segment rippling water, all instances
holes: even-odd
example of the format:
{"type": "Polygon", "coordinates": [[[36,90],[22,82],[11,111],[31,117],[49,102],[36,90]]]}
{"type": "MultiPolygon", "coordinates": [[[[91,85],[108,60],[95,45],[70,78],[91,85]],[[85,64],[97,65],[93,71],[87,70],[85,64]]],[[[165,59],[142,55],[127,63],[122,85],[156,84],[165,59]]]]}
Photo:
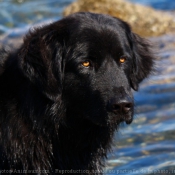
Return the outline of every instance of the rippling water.
{"type": "MultiPolygon", "coordinates": [[[[108,163],[107,174],[140,175],[145,174],[149,175],[156,174],[158,175],[163,174],[175,174],[175,35],[166,35],[149,39],[158,47],[157,52],[160,57],[157,62],[157,70],[155,74],[151,76],[149,80],[146,80],[141,84],[139,92],[135,93],[136,109],[136,113],[134,122],[131,125],[121,126],[120,131],[116,134],[114,144],[114,152],[109,154],[109,159],[108,163]]],[[[46,23],[60,19],[62,16],[62,11],[65,6],[72,2],[72,0],[37,0],[33,1],[29,0],[0,0],[0,40],[1,42],[10,44],[17,40],[21,40],[21,35],[25,33],[31,26],[46,23]]],[[[152,6],[152,7],[164,10],[175,10],[175,0],[132,0],[130,1],[152,6]]]]}

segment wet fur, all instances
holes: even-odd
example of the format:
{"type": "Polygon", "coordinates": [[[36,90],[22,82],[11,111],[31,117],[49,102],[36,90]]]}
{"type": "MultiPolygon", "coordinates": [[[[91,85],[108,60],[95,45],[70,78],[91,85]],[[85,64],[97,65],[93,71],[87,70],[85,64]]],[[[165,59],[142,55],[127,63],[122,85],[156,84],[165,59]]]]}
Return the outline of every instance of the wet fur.
{"type": "MultiPolygon", "coordinates": [[[[151,73],[154,57],[146,40],[131,32],[129,25],[119,19],[104,15],[88,13],[76,13],[52,24],[32,30],[25,36],[24,41],[20,49],[7,54],[6,50],[1,50],[0,59],[0,169],[11,170],[49,170],[50,174],[54,174],[56,169],[63,170],[88,170],[85,174],[99,174],[102,169],[109,150],[110,150],[114,132],[117,129],[120,122],[125,121],[128,116],[116,115],[106,109],[106,104],[111,97],[115,96],[122,98],[127,95],[133,99],[131,89],[138,90],[138,86],[141,81],[151,73]],[[93,62],[93,68],[87,70],[81,67],[81,62],[88,58],[93,62]],[[118,65],[118,60],[126,51],[128,57],[128,61],[124,66],[118,65]]],[[[133,110],[129,117],[132,122],[133,110]]]]}

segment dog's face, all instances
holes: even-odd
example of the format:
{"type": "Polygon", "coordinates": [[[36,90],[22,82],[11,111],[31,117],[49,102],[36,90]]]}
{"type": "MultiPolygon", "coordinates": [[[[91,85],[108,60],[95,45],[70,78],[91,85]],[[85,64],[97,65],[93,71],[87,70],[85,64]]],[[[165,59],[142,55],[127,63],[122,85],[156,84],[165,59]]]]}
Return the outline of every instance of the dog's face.
{"type": "Polygon", "coordinates": [[[132,70],[132,51],[124,29],[117,24],[123,23],[113,19],[115,26],[112,24],[107,25],[103,24],[85,25],[82,23],[73,31],[69,41],[71,48],[65,56],[68,61],[65,66],[64,92],[69,110],[79,116],[89,119],[93,122],[100,125],[104,125],[110,122],[118,123],[125,120],[128,124],[132,121],[133,111],[133,99],[131,89],[130,75],[132,70]]]}
{"type": "MultiPolygon", "coordinates": [[[[129,124],[132,120],[134,103],[133,102],[133,98],[131,90],[130,75],[132,60],[128,52],[124,52],[123,48],[118,48],[118,49],[106,46],[106,42],[110,41],[110,37],[108,40],[106,37],[106,40],[95,44],[91,42],[87,43],[85,48],[82,47],[81,53],[76,59],[71,59],[67,64],[65,68],[64,91],[64,95],[67,103],[68,111],[70,111],[76,115],[90,120],[95,123],[99,125],[105,125],[110,123],[110,122],[119,124],[121,121],[125,121],[129,124]]],[[[79,49],[74,47],[74,54],[79,54],[79,49]]],[[[82,46],[85,44],[82,42],[82,46]]]]}
{"type": "Polygon", "coordinates": [[[77,13],[66,18],[48,27],[43,31],[37,30],[31,42],[26,44],[29,48],[35,45],[41,47],[41,41],[42,43],[42,50],[35,52],[36,48],[30,53],[23,48],[22,57],[23,62],[22,66],[27,76],[36,84],[44,86],[42,90],[47,97],[56,100],[55,96],[59,96],[61,93],[61,97],[65,104],[67,109],[67,116],[74,116],[79,119],[84,120],[88,120],[95,124],[103,126],[110,124],[118,124],[123,121],[127,123],[131,123],[133,116],[134,101],[131,89],[138,90],[138,85],[151,71],[153,64],[153,57],[150,51],[149,46],[142,38],[132,33],[129,26],[124,22],[116,18],[104,15],[85,13],[77,13]],[[42,66],[35,68],[36,59],[42,66]],[[51,65],[46,72],[43,67],[47,68],[48,64],[51,65]],[[37,31],[40,36],[37,41],[37,31]],[[32,57],[32,55],[36,57],[34,62],[32,57]],[[37,83],[37,80],[40,75],[42,75],[37,83]],[[49,79],[47,83],[46,79],[49,79]]]}

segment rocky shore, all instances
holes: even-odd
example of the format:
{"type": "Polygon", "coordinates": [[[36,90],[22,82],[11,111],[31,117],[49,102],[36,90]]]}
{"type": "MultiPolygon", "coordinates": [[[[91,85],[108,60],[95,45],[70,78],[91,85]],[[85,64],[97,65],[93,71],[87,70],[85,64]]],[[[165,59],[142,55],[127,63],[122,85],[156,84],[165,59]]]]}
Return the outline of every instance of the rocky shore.
{"type": "Polygon", "coordinates": [[[175,31],[175,18],[169,13],[155,10],[150,7],[146,7],[141,5],[131,3],[124,0],[78,0],[70,5],[64,10],[63,14],[66,16],[73,13],[83,11],[87,11],[91,12],[109,14],[113,16],[118,17],[128,22],[131,26],[134,32],[141,35],[142,36],[157,36],[161,35],[175,31]]]}

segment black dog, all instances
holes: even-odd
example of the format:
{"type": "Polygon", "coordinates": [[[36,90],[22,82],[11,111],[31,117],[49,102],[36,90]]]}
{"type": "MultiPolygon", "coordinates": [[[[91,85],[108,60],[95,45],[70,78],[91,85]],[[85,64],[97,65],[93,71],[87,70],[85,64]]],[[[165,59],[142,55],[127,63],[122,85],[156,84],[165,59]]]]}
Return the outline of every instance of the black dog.
{"type": "Polygon", "coordinates": [[[50,25],[35,29],[26,36],[20,49],[8,55],[4,52],[1,53],[0,68],[0,168],[8,173],[28,174],[31,170],[39,174],[45,173],[50,174],[64,173],[96,174],[100,174],[103,167],[104,160],[111,144],[113,135],[119,124],[124,121],[128,124],[132,122],[134,104],[131,89],[137,90],[140,82],[151,72],[153,65],[154,57],[151,52],[149,44],[143,39],[132,33],[128,24],[116,18],[105,15],[88,13],[76,13],[50,25]]]}

